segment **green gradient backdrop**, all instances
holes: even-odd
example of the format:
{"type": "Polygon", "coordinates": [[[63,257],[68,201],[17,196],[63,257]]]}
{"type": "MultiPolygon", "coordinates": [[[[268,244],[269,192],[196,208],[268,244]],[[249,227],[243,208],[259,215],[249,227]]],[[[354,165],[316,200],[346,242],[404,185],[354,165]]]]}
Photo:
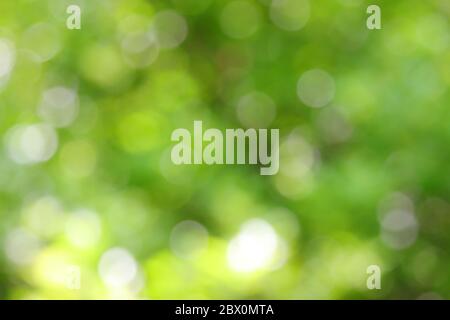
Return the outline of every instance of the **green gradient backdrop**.
{"type": "Polygon", "coordinates": [[[298,1],[284,11],[277,11],[270,0],[217,1],[73,0],[0,0],[0,132],[2,136],[0,156],[0,299],[146,298],[159,299],[204,298],[267,298],[306,299],[450,297],[450,115],[449,1],[443,0],[400,0],[394,1],[330,0],[298,1]],[[205,127],[230,128],[261,126],[280,129],[280,172],[274,176],[260,176],[257,166],[175,166],[170,162],[171,132],[180,127],[192,129],[193,120],[203,120],[205,127]],[[307,70],[324,70],[330,79],[317,78],[306,94],[317,100],[329,96],[331,101],[321,108],[313,108],[299,98],[297,82],[307,70]],[[382,8],[382,30],[366,29],[366,7],[374,2],[382,8]],[[67,4],[79,4],[82,9],[82,30],[66,29],[67,4]],[[366,289],[366,267],[373,264],[382,267],[382,290],[366,289]],[[67,287],[67,268],[72,265],[80,267],[81,285],[78,291],[67,287]],[[236,267],[247,258],[267,261],[262,266],[243,273],[236,267]],[[255,243],[239,241],[249,223],[256,227],[255,243]],[[241,107],[249,93],[255,103],[241,107]]]}

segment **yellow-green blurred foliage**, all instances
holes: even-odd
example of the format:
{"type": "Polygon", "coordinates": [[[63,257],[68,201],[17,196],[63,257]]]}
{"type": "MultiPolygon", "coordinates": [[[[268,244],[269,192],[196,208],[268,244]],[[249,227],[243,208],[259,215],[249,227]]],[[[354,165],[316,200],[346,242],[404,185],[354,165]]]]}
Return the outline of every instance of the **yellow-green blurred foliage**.
{"type": "Polygon", "coordinates": [[[445,0],[272,0],[0,0],[0,234],[0,299],[85,299],[130,298],[134,299],[269,298],[299,299],[310,298],[450,298],[450,108],[449,1],[445,0]],[[280,172],[273,176],[260,176],[258,166],[174,166],[170,160],[171,132],[178,127],[192,129],[193,120],[202,120],[205,127],[228,128],[268,127],[280,129],[280,172]],[[382,10],[382,30],[366,29],[367,5],[378,4],[382,10]],[[379,264],[382,272],[381,290],[366,289],[366,267],[379,264]],[[81,6],[81,30],[66,29],[67,5],[81,6]],[[79,289],[71,287],[72,277],[80,270],[79,289]]]}

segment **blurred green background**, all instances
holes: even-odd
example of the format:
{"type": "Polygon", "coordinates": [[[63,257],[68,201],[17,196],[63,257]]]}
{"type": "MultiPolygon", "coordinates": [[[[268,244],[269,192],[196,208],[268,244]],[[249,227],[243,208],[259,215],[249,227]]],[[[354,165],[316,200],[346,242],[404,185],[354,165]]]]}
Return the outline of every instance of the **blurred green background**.
{"type": "Polygon", "coordinates": [[[449,0],[366,1],[362,0],[84,0],[0,0],[0,131],[2,135],[0,157],[0,299],[206,299],[312,299],[450,298],[450,99],[449,0]],[[170,160],[170,133],[177,128],[192,128],[194,120],[202,120],[206,128],[280,128],[280,172],[273,176],[260,176],[258,166],[174,166],[170,160]],[[382,11],[382,30],[366,29],[367,5],[378,4],[382,11]],[[381,290],[368,290],[366,268],[374,264],[382,268],[381,290]],[[66,29],[67,5],[81,6],[81,30],[66,29]]]}

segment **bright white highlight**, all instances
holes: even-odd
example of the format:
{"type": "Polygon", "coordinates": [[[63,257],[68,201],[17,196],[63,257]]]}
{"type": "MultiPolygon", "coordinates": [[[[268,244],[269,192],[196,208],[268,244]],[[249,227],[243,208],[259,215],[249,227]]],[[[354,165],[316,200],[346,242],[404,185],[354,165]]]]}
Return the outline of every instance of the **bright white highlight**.
{"type": "Polygon", "coordinates": [[[72,244],[78,247],[84,248],[89,247],[95,245],[98,241],[100,237],[101,231],[101,227],[100,220],[95,212],[91,211],[87,209],[81,209],[71,214],[66,224],[66,234],[68,238],[72,244]]]}
{"type": "Polygon", "coordinates": [[[238,272],[251,272],[270,267],[274,261],[278,245],[278,237],[275,231],[271,225],[262,219],[252,219],[244,224],[241,228],[239,234],[232,239],[228,247],[227,257],[230,268],[238,272]]]}
{"type": "Polygon", "coordinates": [[[58,143],[57,134],[53,128],[44,124],[36,124],[32,125],[21,125],[11,128],[6,135],[6,144],[9,157],[15,162],[19,164],[31,164],[48,161],[53,156],[56,151],[58,143]]]}
{"type": "Polygon", "coordinates": [[[112,248],[105,252],[102,256],[100,260],[99,267],[99,273],[102,280],[108,287],[123,287],[129,285],[133,281],[137,274],[138,269],[138,265],[133,257],[127,250],[120,248],[112,248]]]}

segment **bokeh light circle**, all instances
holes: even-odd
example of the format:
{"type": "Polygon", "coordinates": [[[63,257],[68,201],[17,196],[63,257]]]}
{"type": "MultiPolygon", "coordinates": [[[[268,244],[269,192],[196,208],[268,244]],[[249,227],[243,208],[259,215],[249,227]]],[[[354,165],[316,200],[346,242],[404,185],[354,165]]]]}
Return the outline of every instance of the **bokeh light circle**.
{"type": "Polygon", "coordinates": [[[38,238],[33,234],[23,229],[19,228],[20,229],[15,229],[9,232],[6,237],[4,247],[5,245],[5,253],[9,260],[18,265],[24,266],[30,264],[33,260],[39,251],[41,244],[38,238]]]}
{"type": "Polygon", "coordinates": [[[205,11],[211,4],[212,0],[172,0],[172,2],[176,8],[182,12],[183,13],[190,15],[196,15],[201,13],[205,11]]]}
{"type": "Polygon", "coordinates": [[[154,18],[152,29],[155,33],[159,44],[161,48],[169,49],[177,47],[186,39],[188,32],[188,26],[185,18],[173,10],[166,10],[157,13],[154,18]]]}
{"type": "Polygon", "coordinates": [[[101,257],[99,265],[99,273],[102,280],[108,287],[123,287],[130,284],[134,279],[137,274],[138,268],[137,263],[132,255],[125,249],[116,247],[108,250],[101,257]]]}
{"type": "Polygon", "coordinates": [[[42,99],[37,111],[38,115],[45,121],[55,127],[65,127],[70,125],[76,118],[78,113],[79,105],[77,93],[72,89],[60,86],[58,86],[45,90],[42,96],[42,99]]]}
{"type": "Polygon", "coordinates": [[[246,222],[241,228],[240,232],[229,243],[227,254],[228,263],[231,269],[237,272],[251,272],[270,267],[277,252],[278,242],[278,237],[272,226],[264,220],[260,219],[253,219],[246,222]]]}
{"type": "Polygon", "coordinates": [[[172,250],[178,257],[190,259],[196,257],[200,252],[206,248],[208,241],[208,233],[205,227],[196,221],[187,220],[179,223],[174,227],[171,233],[170,240],[170,245],[172,250]]]}
{"type": "Polygon", "coordinates": [[[226,4],[220,15],[220,25],[223,32],[228,36],[235,39],[241,39],[249,37],[255,33],[260,28],[261,20],[261,14],[258,7],[254,4],[248,1],[240,0],[232,1],[226,4]]]}
{"type": "Polygon", "coordinates": [[[26,227],[36,235],[43,238],[51,238],[57,235],[61,230],[65,219],[64,210],[61,204],[56,198],[47,195],[32,201],[25,206],[22,214],[26,227]]]}
{"type": "Polygon", "coordinates": [[[308,71],[307,71],[302,75],[298,81],[297,86],[297,93],[301,101],[306,105],[310,107],[317,108],[322,107],[326,105],[331,102],[334,97],[335,93],[335,84],[333,79],[327,72],[320,69],[313,69],[308,71]]]}
{"type": "Polygon", "coordinates": [[[33,52],[35,59],[39,62],[45,62],[53,58],[60,51],[62,46],[59,32],[57,28],[50,24],[46,23],[39,23],[32,26],[25,31],[23,35],[23,47],[33,52]]]}
{"type": "Polygon", "coordinates": [[[67,237],[72,244],[77,247],[84,248],[90,247],[95,245],[99,241],[101,233],[101,225],[100,220],[97,214],[91,210],[85,209],[79,209],[71,214],[68,219],[66,223],[66,233],[67,237]]]}
{"type": "Polygon", "coordinates": [[[58,143],[58,139],[57,134],[51,126],[44,124],[34,124],[32,125],[19,125],[12,128],[7,132],[6,139],[7,151],[10,158],[18,164],[30,164],[48,161],[53,156],[57,149],[58,143]]]}
{"type": "Polygon", "coordinates": [[[124,36],[121,42],[121,46],[125,56],[126,61],[132,66],[136,68],[141,68],[146,67],[150,65],[155,62],[159,55],[159,44],[157,40],[154,32],[145,32],[138,31],[129,33],[124,36]]]}
{"type": "Polygon", "coordinates": [[[263,93],[259,92],[251,92],[241,98],[238,102],[236,109],[237,114],[238,118],[243,125],[247,127],[258,128],[265,128],[269,126],[275,118],[276,112],[276,108],[275,104],[271,98],[267,95],[263,93]]]}
{"type": "Polygon", "coordinates": [[[273,0],[270,9],[270,16],[274,24],[278,27],[284,30],[291,31],[295,31],[299,30],[304,27],[308,20],[310,15],[310,5],[308,0],[273,0]]]}
{"type": "Polygon", "coordinates": [[[381,236],[386,245],[394,249],[404,249],[412,245],[416,240],[418,233],[418,223],[413,213],[407,210],[398,209],[389,212],[386,214],[381,222],[382,228],[382,232],[381,236]]]}
{"type": "Polygon", "coordinates": [[[8,76],[13,68],[15,61],[15,50],[13,45],[9,40],[1,38],[0,41],[0,82],[2,82],[2,78],[4,78],[8,76]]]}

